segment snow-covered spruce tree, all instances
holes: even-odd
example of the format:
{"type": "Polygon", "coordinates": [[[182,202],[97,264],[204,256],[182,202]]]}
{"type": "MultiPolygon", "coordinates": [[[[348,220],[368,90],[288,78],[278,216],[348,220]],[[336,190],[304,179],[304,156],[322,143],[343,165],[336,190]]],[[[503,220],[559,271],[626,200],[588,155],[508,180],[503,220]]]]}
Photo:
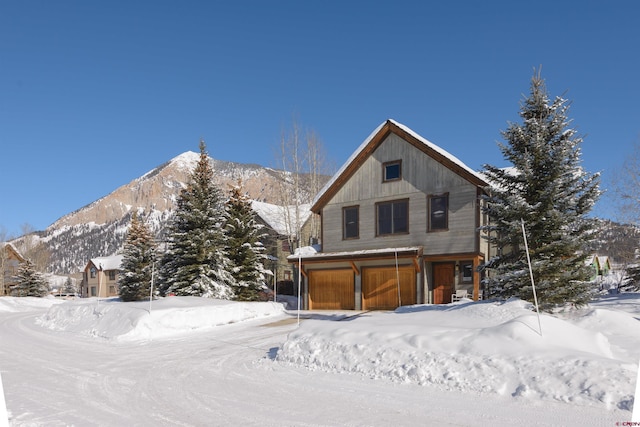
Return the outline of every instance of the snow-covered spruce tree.
{"type": "Polygon", "coordinates": [[[514,167],[504,169],[485,164],[485,173],[492,185],[483,210],[490,218],[490,225],[483,227],[497,254],[480,267],[488,272],[485,281],[492,297],[517,297],[533,302],[533,297],[520,221],[524,219],[539,306],[546,311],[565,304],[584,305],[591,297],[593,288],[589,281],[590,269],[585,265],[586,253],[585,248],[590,239],[591,221],[586,216],[600,195],[598,174],[588,175],[580,165],[581,152],[579,147],[582,141],[574,129],[569,128],[570,121],[567,117],[569,103],[558,96],[551,102],[548,97],[544,81],[537,72],[532,79],[530,96],[523,101],[519,114],[523,124],[510,123],[507,130],[501,133],[507,144],[498,144],[504,156],[514,167]]]}
{"type": "Polygon", "coordinates": [[[177,208],[168,226],[167,249],[162,258],[160,270],[159,290],[162,295],[197,296],[224,299],[232,299],[234,295],[232,290],[233,278],[230,273],[231,263],[225,251],[224,218],[224,204],[221,198],[220,191],[213,182],[213,170],[209,162],[204,141],[200,141],[200,159],[186,188],[181,191],[177,201],[177,208]]]}
{"type": "Polygon", "coordinates": [[[235,280],[234,291],[236,300],[245,301],[255,301],[260,299],[262,291],[266,289],[265,278],[266,271],[263,264],[266,258],[265,249],[261,241],[266,235],[262,230],[263,226],[256,221],[256,214],[252,208],[250,199],[243,193],[241,184],[232,188],[225,207],[226,213],[226,249],[229,257],[233,264],[231,272],[235,280]]]}
{"type": "Polygon", "coordinates": [[[118,278],[119,293],[120,297],[123,301],[134,301],[147,299],[150,297],[153,268],[153,264],[156,256],[156,244],[152,234],[148,227],[141,221],[135,211],[132,216],[123,247],[122,254],[121,272],[118,278]]]}
{"type": "Polygon", "coordinates": [[[625,272],[627,277],[619,288],[620,291],[627,292],[636,292],[640,291],[640,250],[636,250],[635,262],[632,263],[626,266],[625,272]]]}
{"type": "Polygon", "coordinates": [[[43,297],[47,295],[49,291],[49,286],[42,274],[36,271],[34,264],[28,260],[21,264],[16,275],[16,283],[11,290],[11,295],[21,297],[43,297]]]}

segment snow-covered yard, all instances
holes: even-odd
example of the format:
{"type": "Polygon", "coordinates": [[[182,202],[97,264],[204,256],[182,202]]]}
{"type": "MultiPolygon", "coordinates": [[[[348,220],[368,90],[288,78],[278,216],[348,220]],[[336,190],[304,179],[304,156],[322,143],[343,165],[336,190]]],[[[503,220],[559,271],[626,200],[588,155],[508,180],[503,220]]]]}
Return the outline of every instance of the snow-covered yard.
{"type": "Polygon", "coordinates": [[[640,351],[640,293],[605,296],[585,309],[541,316],[541,335],[536,315],[525,302],[514,300],[502,303],[461,301],[450,305],[404,307],[393,312],[302,312],[299,326],[295,314],[274,303],[241,303],[195,298],[167,298],[152,302],[124,303],[114,300],[72,300],[0,297],[0,366],[10,425],[255,425],[266,426],[501,425],[611,425],[631,421],[640,351]]]}

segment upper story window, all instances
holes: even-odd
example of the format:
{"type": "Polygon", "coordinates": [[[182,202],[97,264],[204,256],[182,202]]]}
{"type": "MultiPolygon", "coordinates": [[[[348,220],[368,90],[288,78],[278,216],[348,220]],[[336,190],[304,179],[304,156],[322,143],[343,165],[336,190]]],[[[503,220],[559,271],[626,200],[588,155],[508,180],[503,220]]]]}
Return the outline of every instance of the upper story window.
{"type": "Polygon", "coordinates": [[[428,196],[429,224],[429,231],[442,231],[448,229],[448,193],[444,194],[428,196]]]}
{"type": "Polygon", "coordinates": [[[376,206],[376,211],[377,223],[376,236],[384,235],[408,233],[409,215],[408,205],[409,203],[408,199],[377,203],[376,206]]]}
{"type": "Polygon", "coordinates": [[[109,280],[115,280],[116,278],[116,271],[114,270],[109,270],[108,274],[109,276],[109,280]]]}
{"type": "Polygon", "coordinates": [[[402,176],[402,164],[401,160],[394,160],[396,161],[387,162],[383,163],[383,182],[386,182],[400,180],[402,176]]]}
{"type": "Polygon", "coordinates": [[[90,269],[90,276],[91,278],[95,278],[96,276],[97,271],[95,267],[92,266],[90,269]]]}
{"type": "Polygon", "coordinates": [[[351,206],[343,208],[343,239],[354,239],[359,238],[359,206],[351,206]]]}

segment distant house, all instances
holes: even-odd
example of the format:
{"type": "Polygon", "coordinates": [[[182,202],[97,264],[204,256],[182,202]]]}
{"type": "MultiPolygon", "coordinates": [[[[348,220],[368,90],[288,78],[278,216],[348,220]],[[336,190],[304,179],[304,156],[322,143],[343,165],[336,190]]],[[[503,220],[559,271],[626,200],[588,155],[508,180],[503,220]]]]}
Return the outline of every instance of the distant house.
{"type": "Polygon", "coordinates": [[[115,255],[113,256],[92,258],[87,264],[83,272],[83,277],[81,287],[82,297],[98,297],[102,298],[118,296],[117,276],[120,271],[123,255],[115,255]]]}
{"type": "MultiPolygon", "coordinates": [[[[287,261],[287,257],[293,253],[297,247],[315,244],[318,233],[314,231],[314,219],[310,210],[310,204],[299,205],[296,222],[296,210],[294,205],[286,207],[252,200],[252,208],[257,214],[259,223],[264,225],[267,238],[263,242],[269,259],[264,268],[270,269],[274,274],[273,280],[277,285],[279,293],[286,293],[293,294],[294,269],[287,261]],[[301,242],[297,241],[296,223],[301,229],[301,242]]],[[[274,283],[268,283],[272,289],[274,283]]]]}
{"type": "Polygon", "coordinates": [[[0,296],[5,296],[10,294],[10,290],[16,281],[15,277],[21,264],[27,261],[17,250],[14,246],[6,242],[0,242],[0,296]]]}
{"type": "Polygon", "coordinates": [[[304,306],[308,309],[392,309],[399,306],[420,303],[444,304],[465,296],[477,299],[481,297],[479,265],[489,256],[489,245],[478,230],[488,219],[481,212],[481,196],[489,184],[482,177],[453,156],[408,128],[392,120],[387,120],[378,127],[356,150],[341,168],[317,195],[310,209],[321,218],[321,250],[288,257],[289,263],[302,266],[304,306]]]}
{"type": "Polygon", "coordinates": [[[588,257],[586,261],[587,265],[591,266],[592,270],[592,275],[591,280],[600,281],[604,279],[604,277],[608,276],[611,270],[611,262],[609,257],[604,255],[599,255],[595,254],[588,257]]]}

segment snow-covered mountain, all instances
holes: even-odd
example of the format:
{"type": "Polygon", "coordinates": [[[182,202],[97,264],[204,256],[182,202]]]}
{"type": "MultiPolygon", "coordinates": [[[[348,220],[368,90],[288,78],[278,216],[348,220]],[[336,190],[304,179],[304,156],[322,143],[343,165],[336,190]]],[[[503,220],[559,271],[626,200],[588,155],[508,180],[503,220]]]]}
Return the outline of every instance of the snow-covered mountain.
{"type": "MultiPolygon", "coordinates": [[[[97,256],[106,256],[116,253],[121,246],[133,211],[137,210],[139,214],[158,235],[162,236],[164,228],[180,192],[188,183],[191,173],[199,159],[199,154],[194,152],[186,152],[173,159],[90,204],[60,218],[45,230],[37,233],[49,250],[51,256],[48,270],[53,273],[62,274],[74,273],[83,269],[88,259],[97,256]]],[[[225,195],[229,187],[241,181],[245,190],[252,199],[261,202],[273,204],[282,204],[282,193],[292,191],[293,187],[289,173],[253,164],[244,164],[210,159],[216,183],[225,195]]],[[[309,198],[314,196],[308,193],[309,198]]]]}

